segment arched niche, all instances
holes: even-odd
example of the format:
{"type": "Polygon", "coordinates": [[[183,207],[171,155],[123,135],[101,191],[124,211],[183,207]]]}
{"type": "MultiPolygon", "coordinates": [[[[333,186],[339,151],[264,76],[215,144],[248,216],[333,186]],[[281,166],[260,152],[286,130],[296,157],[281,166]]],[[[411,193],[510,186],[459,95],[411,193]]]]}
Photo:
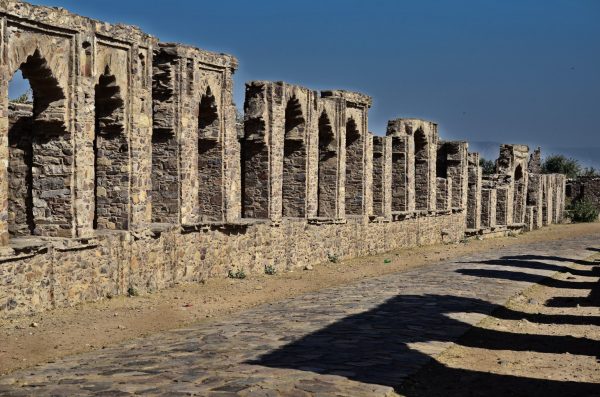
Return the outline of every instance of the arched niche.
{"type": "Polygon", "coordinates": [[[10,103],[8,111],[8,165],[7,169],[8,189],[8,223],[9,235],[13,237],[32,235],[68,237],[72,236],[72,189],[73,155],[72,139],[65,124],[67,109],[66,95],[54,71],[45,57],[38,48],[30,48],[28,53],[18,52],[13,46],[12,50],[21,56],[11,58],[23,60],[12,73],[13,78],[19,69],[23,78],[28,81],[31,89],[31,103],[10,103]]]}
{"type": "Polygon", "coordinates": [[[338,178],[337,167],[337,146],[332,124],[327,112],[323,110],[318,121],[318,146],[319,150],[318,171],[318,216],[332,218],[336,216],[336,212],[337,182],[338,178]]]}
{"type": "Polygon", "coordinates": [[[345,212],[349,215],[361,215],[363,212],[363,207],[364,193],[363,189],[364,167],[364,152],[363,137],[354,118],[350,117],[346,123],[346,173],[345,196],[345,212]]]}
{"type": "Polygon", "coordinates": [[[126,132],[125,106],[120,87],[117,83],[117,78],[111,72],[110,67],[106,66],[103,73],[99,77],[95,89],[95,134],[94,141],[95,169],[95,196],[94,229],[127,230],[129,226],[129,185],[130,181],[129,148],[128,138],[126,132]]]}
{"type": "Polygon", "coordinates": [[[282,198],[282,206],[283,216],[290,217],[304,217],[306,205],[306,147],[305,143],[306,123],[306,119],[303,113],[302,107],[296,96],[292,96],[287,102],[285,110],[285,119],[283,165],[282,198]]]}
{"type": "Polygon", "coordinates": [[[414,132],[414,154],[415,186],[415,205],[417,210],[427,210],[429,202],[430,176],[430,167],[429,162],[431,161],[430,156],[430,143],[426,134],[421,127],[414,132]]]}
{"type": "Polygon", "coordinates": [[[207,86],[205,91],[200,100],[198,108],[198,168],[199,206],[201,219],[209,221],[223,220],[223,143],[221,137],[221,120],[218,102],[210,86],[207,86]]]}

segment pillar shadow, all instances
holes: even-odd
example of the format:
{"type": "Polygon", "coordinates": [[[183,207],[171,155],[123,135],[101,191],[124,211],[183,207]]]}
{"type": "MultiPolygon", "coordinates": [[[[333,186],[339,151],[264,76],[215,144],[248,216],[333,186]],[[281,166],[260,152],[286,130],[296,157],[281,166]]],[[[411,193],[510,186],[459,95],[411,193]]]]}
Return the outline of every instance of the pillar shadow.
{"type": "Polygon", "coordinates": [[[564,273],[570,273],[574,275],[589,277],[600,277],[600,266],[594,266],[587,270],[574,269],[567,266],[556,265],[534,260],[506,259],[494,259],[492,260],[484,260],[475,262],[471,261],[467,262],[458,262],[461,263],[478,263],[499,266],[503,266],[519,268],[525,268],[541,270],[545,270],[564,273]]]}
{"type": "MultiPolygon", "coordinates": [[[[249,363],[262,366],[310,371],[322,374],[336,374],[359,382],[384,385],[400,390],[405,379],[431,360],[429,355],[418,351],[441,342],[454,342],[471,328],[470,337],[459,341],[467,346],[490,349],[582,354],[600,357],[600,347],[598,342],[590,339],[558,336],[518,334],[474,327],[467,323],[451,318],[451,313],[469,313],[490,314],[501,307],[479,299],[445,295],[399,295],[371,310],[344,318],[331,325],[296,340],[249,363]],[[415,347],[414,342],[419,344],[419,350],[415,347]]],[[[474,376],[482,385],[497,384],[512,388],[524,384],[529,384],[537,390],[546,390],[545,396],[584,395],[598,389],[598,384],[568,382],[501,375],[449,368],[440,364],[432,363],[437,371],[441,371],[448,382],[454,383],[459,377],[474,376]]],[[[402,389],[406,396],[419,395],[415,393],[402,389]]],[[[512,316],[526,316],[513,311],[512,316]]],[[[462,393],[443,395],[470,395],[462,393]]]]}
{"type": "Polygon", "coordinates": [[[598,262],[591,261],[580,259],[568,258],[556,256],[546,255],[536,255],[527,254],[523,255],[504,256],[500,259],[506,259],[511,260],[509,259],[524,260],[549,260],[554,261],[574,263],[587,266],[593,266],[598,264],[598,262]]]}
{"type": "Polygon", "coordinates": [[[541,275],[523,272],[507,271],[503,270],[481,269],[459,269],[455,272],[465,275],[470,276],[518,281],[522,281],[531,283],[535,283],[552,288],[567,289],[592,289],[596,283],[594,282],[572,282],[565,280],[558,280],[541,275]]]}

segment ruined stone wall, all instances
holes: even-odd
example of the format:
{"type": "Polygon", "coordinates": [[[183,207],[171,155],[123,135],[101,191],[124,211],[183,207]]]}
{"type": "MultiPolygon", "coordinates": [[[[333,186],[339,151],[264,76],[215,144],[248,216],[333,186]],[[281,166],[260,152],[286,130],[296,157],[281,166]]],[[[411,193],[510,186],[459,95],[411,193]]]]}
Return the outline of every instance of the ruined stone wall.
{"type": "Polygon", "coordinates": [[[246,84],[243,125],[238,125],[232,95],[236,58],[174,43],[162,43],[132,26],[113,25],[78,16],[57,8],[39,7],[13,0],[0,0],[0,265],[0,317],[66,306],[127,292],[130,287],[145,293],[181,282],[196,282],[209,277],[222,277],[235,267],[259,273],[268,265],[284,271],[327,260],[329,255],[347,258],[418,245],[460,241],[470,228],[481,233],[561,221],[564,208],[564,176],[538,174],[539,151],[527,165],[528,148],[520,145],[501,145],[496,174],[482,180],[477,154],[468,154],[467,142],[439,142],[437,124],[426,120],[398,118],[389,122],[385,137],[372,135],[368,128],[369,95],[341,90],[316,91],[283,82],[255,81],[246,84]],[[8,104],[8,82],[19,68],[33,89],[33,104],[8,104]]]}
{"type": "Polygon", "coordinates": [[[437,148],[436,171],[437,177],[452,178],[452,184],[451,205],[453,208],[465,210],[467,206],[467,196],[469,178],[468,169],[468,146],[467,142],[457,141],[440,141],[437,148]]]}
{"type": "Polygon", "coordinates": [[[565,180],[565,198],[562,204],[564,208],[565,201],[574,202],[584,200],[591,202],[597,209],[600,209],[600,177],[579,177],[576,179],[565,180]]]}
{"type": "Polygon", "coordinates": [[[70,246],[47,242],[31,251],[20,253],[21,259],[0,262],[0,289],[3,299],[0,303],[0,317],[9,317],[57,307],[64,307],[126,293],[128,288],[133,288],[141,293],[156,291],[183,282],[198,282],[209,277],[224,277],[230,269],[242,268],[247,272],[263,272],[266,265],[274,266],[280,272],[301,267],[308,263],[326,262],[329,254],[343,259],[385,252],[396,248],[439,243],[458,242],[463,236],[464,214],[458,213],[450,215],[423,216],[392,223],[365,223],[360,220],[350,220],[345,224],[326,224],[312,225],[300,220],[288,220],[279,227],[274,227],[267,223],[235,224],[202,228],[198,231],[183,233],[176,229],[166,231],[152,238],[136,239],[125,233],[108,234],[91,240],[74,239],[70,246]]]}
{"type": "Polygon", "coordinates": [[[408,137],[404,146],[404,156],[408,158],[409,167],[408,171],[409,177],[406,178],[409,187],[405,190],[408,194],[408,207],[412,208],[414,197],[414,208],[417,210],[435,210],[437,197],[436,192],[436,163],[438,139],[437,125],[431,122],[417,119],[396,119],[388,122],[388,126],[386,134],[393,137],[408,137]],[[415,176],[411,180],[410,176],[415,176]]]}

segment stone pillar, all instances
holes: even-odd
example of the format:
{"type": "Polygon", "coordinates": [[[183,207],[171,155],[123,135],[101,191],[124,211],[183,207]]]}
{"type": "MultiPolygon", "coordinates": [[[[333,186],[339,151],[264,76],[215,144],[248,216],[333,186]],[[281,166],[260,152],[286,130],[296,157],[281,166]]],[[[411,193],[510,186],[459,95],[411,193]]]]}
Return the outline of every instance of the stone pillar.
{"type": "Polygon", "coordinates": [[[392,193],[392,211],[402,212],[415,210],[414,171],[414,143],[412,135],[402,135],[394,127],[394,122],[393,120],[388,123],[387,135],[392,137],[392,183],[391,187],[392,193]]]}
{"type": "Polygon", "coordinates": [[[436,207],[438,211],[450,211],[452,208],[452,202],[453,190],[452,188],[453,184],[453,180],[450,178],[442,178],[438,177],[436,180],[436,207]]]}
{"type": "Polygon", "coordinates": [[[8,115],[8,84],[10,79],[9,72],[6,62],[6,55],[5,28],[6,18],[2,17],[0,20],[0,43],[1,47],[0,58],[0,245],[7,245],[9,241],[8,224],[8,128],[9,124],[8,115]]]}
{"type": "Polygon", "coordinates": [[[372,151],[373,165],[373,215],[387,218],[391,217],[391,147],[392,137],[373,136],[373,153],[372,151]]]}
{"type": "MultiPolygon", "coordinates": [[[[400,119],[402,118],[388,121],[387,134],[396,137],[409,136],[407,153],[409,157],[413,157],[412,165],[407,174],[407,178],[409,186],[408,191],[414,191],[415,203],[415,209],[427,211],[435,210],[436,206],[436,165],[438,138],[437,125],[431,122],[417,119],[400,119]],[[414,181],[410,180],[414,168],[414,181]],[[414,155],[410,156],[412,151],[414,155]]],[[[409,207],[412,205],[410,196],[408,202],[409,207]]]]}
{"type": "Polygon", "coordinates": [[[497,192],[495,188],[482,188],[482,199],[481,226],[485,228],[492,228],[496,227],[496,219],[497,197],[497,192]]]}
{"type": "Polygon", "coordinates": [[[543,221],[543,175],[531,173],[528,173],[528,180],[527,205],[533,207],[532,221],[531,219],[533,229],[537,229],[542,227],[543,221]]]}
{"type": "Polygon", "coordinates": [[[308,185],[311,185],[312,202],[310,210],[314,212],[315,170],[319,167],[315,162],[314,145],[318,143],[317,130],[318,119],[316,93],[305,88],[281,82],[256,81],[247,83],[245,109],[245,134],[242,161],[243,192],[242,197],[244,217],[259,218],[267,216],[274,221],[280,221],[282,217],[303,218],[308,217],[308,185]],[[309,163],[309,153],[312,147],[312,162],[309,163]]]}
{"type": "Polygon", "coordinates": [[[345,135],[343,139],[345,145],[344,162],[345,181],[344,188],[345,201],[344,206],[345,216],[359,216],[365,219],[368,214],[372,213],[373,204],[372,191],[372,140],[368,138],[368,111],[372,102],[370,97],[360,93],[340,90],[321,91],[321,98],[342,98],[345,103],[345,135]]]}
{"type": "Polygon", "coordinates": [[[479,153],[468,153],[468,168],[467,219],[467,228],[476,230],[481,228],[481,211],[482,199],[481,195],[482,183],[482,170],[479,164],[479,153]]]}
{"type": "Polygon", "coordinates": [[[457,141],[439,141],[437,150],[436,173],[438,177],[453,179],[453,188],[451,197],[452,203],[452,208],[465,210],[467,206],[468,176],[468,146],[467,142],[457,141]]]}
{"type": "Polygon", "coordinates": [[[498,186],[496,189],[497,198],[496,219],[496,225],[507,226],[512,223],[512,203],[513,203],[510,186],[498,186]]]}
{"type": "Polygon", "coordinates": [[[309,146],[309,198],[308,205],[309,217],[339,219],[344,217],[344,208],[345,158],[345,144],[343,140],[345,136],[345,101],[339,97],[330,97],[328,98],[319,98],[318,105],[317,142],[309,146]]]}

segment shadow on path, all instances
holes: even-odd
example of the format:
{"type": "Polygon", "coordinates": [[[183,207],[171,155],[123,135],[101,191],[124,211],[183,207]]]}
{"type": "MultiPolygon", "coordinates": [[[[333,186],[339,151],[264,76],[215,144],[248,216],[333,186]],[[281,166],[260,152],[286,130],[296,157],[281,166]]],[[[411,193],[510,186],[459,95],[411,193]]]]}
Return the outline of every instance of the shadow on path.
{"type": "MultiPolygon", "coordinates": [[[[525,319],[545,324],[600,324],[600,317],[588,318],[578,316],[533,314],[511,310],[479,299],[458,296],[429,294],[425,295],[399,295],[368,311],[347,317],[250,362],[257,365],[339,375],[356,381],[390,386],[407,396],[536,396],[598,396],[600,384],[541,379],[497,374],[447,367],[431,359],[428,347],[435,346],[441,351],[439,343],[452,342],[475,348],[495,350],[530,351],[546,353],[566,353],[600,357],[600,342],[586,338],[506,332],[477,327],[458,319],[466,313],[491,314],[502,319],[525,319]],[[435,374],[435,379],[419,384],[408,382],[402,385],[406,378],[430,361],[425,370],[435,374]],[[464,380],[486,386],[476,391],[461,387],[464,380]],[[468,336],[457,341],[468,330],[468,336]]],[[[471,276],[538,283],[555,288],[597,288],[598,283],[555,280],[544,276],[516,271],[483,269],[458,269],[458,273],[471,276]]],[[[529,263],[520,256],[517,266],[534,266],[539,269],[556,270],[573,272],[568,268],[539,262],[529,263]]],[[[576,262],[570,259],[554,257],[525,256],[529,259],[576,262]]],[[[489,263],[495,265],[515,266],[513,259],[489,263]]]]}

